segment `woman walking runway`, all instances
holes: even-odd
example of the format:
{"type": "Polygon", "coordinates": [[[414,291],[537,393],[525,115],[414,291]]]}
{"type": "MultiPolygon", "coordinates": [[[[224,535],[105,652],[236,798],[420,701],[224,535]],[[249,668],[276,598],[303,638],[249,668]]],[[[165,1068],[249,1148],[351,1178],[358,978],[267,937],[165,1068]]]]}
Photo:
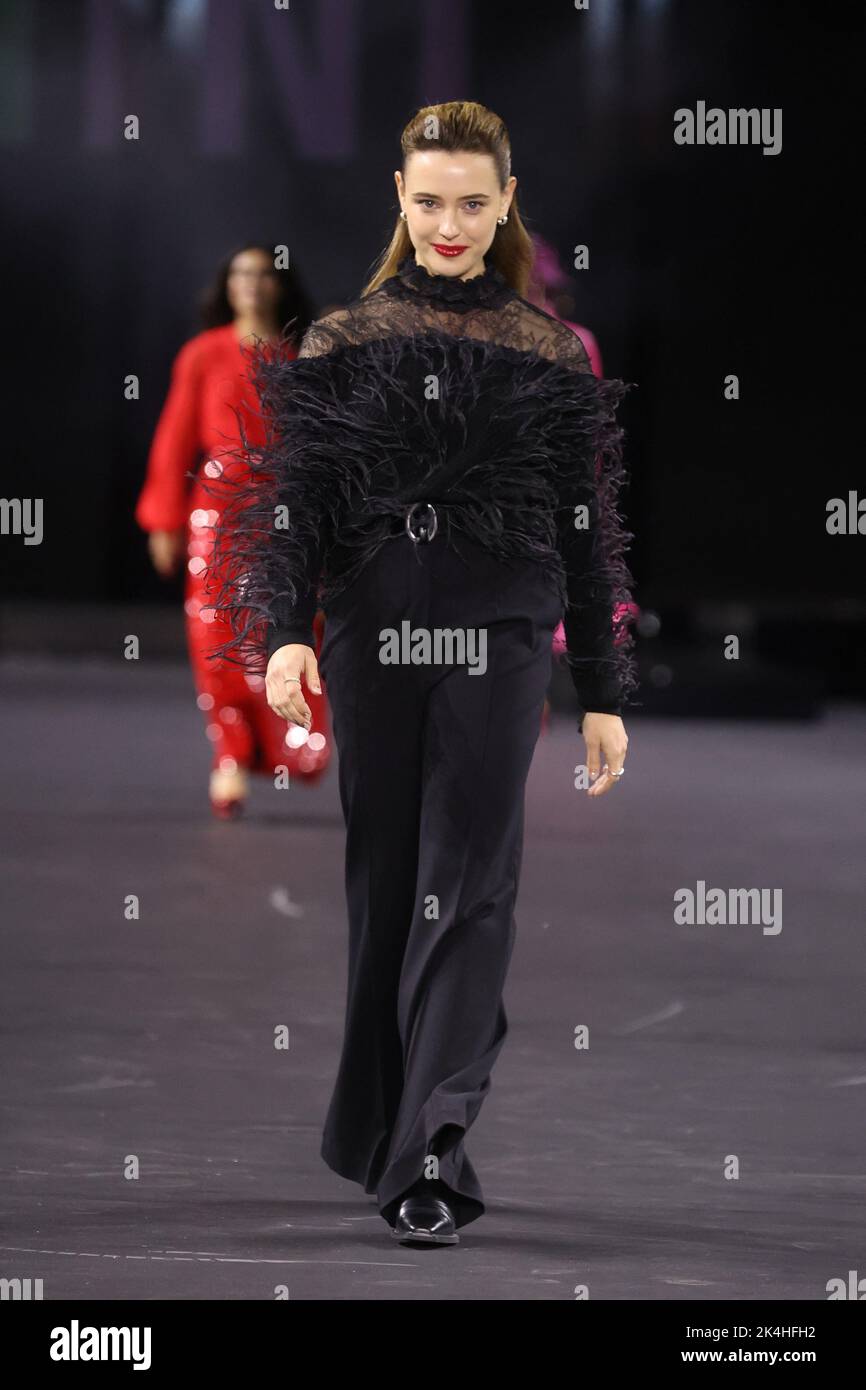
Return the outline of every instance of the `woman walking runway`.
{"type": "Polygon", "coordinates": [[[247,341],[271,342],[287,362],[296,356],[297,347],[279,335],[289,315],[306,314],[306,299],[294,272],[275,269],[272,250],[250,243],[225,258],[203,306],[207,327],[184,344],[174,360],[170,389],[159,418],[149,454],[147,473],[135,510],[136,521],[148,534],[149,553],[158,572],[168,578],[185,559],[184,587],[186,635],[198,706],[202,713],[212,752],[209,792],[212,811],[220,820],[238,817],[249,793],[249,774],[279,775],[279,768],[308,786],[322,778],[330,761],[331,743],[324,697],[314,698],[314,736],[286,742],[286,726],[266,704],[263,675],[243,672],[215,655],[230,634],[226,620],[209,606],[207,594],[213,536],[221,505],[218,491],[208,491],[207,479],[245,465],[232,457],[232,441],[239,440],[239,413],[251,434],[258,426],[256,398],[247,377],[247,341]]]}
{"type": "Polygon", "coordinates": [[[485,1210],[481,1184],[464,1146],[508,1030],[502,995],[513,944],[523,838],[524,790],[551,671],[553,632],[564,617],[567,654],[580,704],[591,798],[609,791],[623,775],[627,738],[620,715],[635,685],[631,632],[613,616],[628,613],[631,580],[622,555],[629,538],[615,507],[623,472],[616,409],[626,386],[594,377],[585,348],[571,330],[524,298],[532,247],[518,215],[507,131],[499,118],[478,104],[456,102],[422,109],[402,133],[403,167],[394,173],[401,212],[378,271],[357,300],[311,325],[292,364],[261,354],[256,378],[270,433],[253,460],[254,483],[238,491],[218,530],[217,549],[230,577],[215,600],[233,624],[232,660],[265,666],[268,703],[293,724],[310,727],[306,691],[318,692],[320,666],[332,710],[346,838],[345,882],[350,927],[345,1038],[320,1150],[331,1168],[375,1194],[381,1214],[401,1241],[449,1244],[485,1210]],[[318,665],[310,626],[319,601],[326,615],[318,665]]]}

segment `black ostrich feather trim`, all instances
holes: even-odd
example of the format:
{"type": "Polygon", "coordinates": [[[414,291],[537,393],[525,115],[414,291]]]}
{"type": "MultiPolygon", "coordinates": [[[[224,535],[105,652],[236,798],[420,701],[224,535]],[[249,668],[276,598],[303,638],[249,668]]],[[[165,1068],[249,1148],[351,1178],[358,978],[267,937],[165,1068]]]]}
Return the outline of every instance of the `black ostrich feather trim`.
{"type": "Polygon", "coordinates": [[[626,611],[614,632],[611,618],[617,606],[630,604],[632,580],[623,556],[631,537],[617,511],[617,496],[625,477],[616,408],[629,387],[619,380],[604,380],[525,350],[427,328],[424,332],[387,335],[290,362],[262,344],[249,350],[250,378],[260,397],[264,444],[250,443],[239,413],[240,446],[222,458],[222,475],[205,484],[219,513],[208,577],[211,606],[228,622],[233,635],[212,654],[258,674],[266,668],[269,629],[306,625],[317,608],[348,588],[394,530],[394,521],[414,499],[447,502],[448,523],[504,560],[527,557],[540,564],[566,609],[567,652],[581,702],[603,688],[605,700],[627,699],[637,685],[626,611]],[[594,521],[588,533],[573,531],[574,507],[586,503],[594,521]],[[425,385],[435,380],[437,399],[430,400],[425,385]]]}
{"type": "Polygon", "coordinates": [[[469,280],[443,274],[433,274],[417,263],[413,251],[401,261],[397,268],[397,274],[385,281],[383,286],[388,293],[400,293],[418,296],[458,312],[485,306],[494,307],[504,302],[512,293],[507,281],[492,263],[488,263],[482,273],[469,280]]]}

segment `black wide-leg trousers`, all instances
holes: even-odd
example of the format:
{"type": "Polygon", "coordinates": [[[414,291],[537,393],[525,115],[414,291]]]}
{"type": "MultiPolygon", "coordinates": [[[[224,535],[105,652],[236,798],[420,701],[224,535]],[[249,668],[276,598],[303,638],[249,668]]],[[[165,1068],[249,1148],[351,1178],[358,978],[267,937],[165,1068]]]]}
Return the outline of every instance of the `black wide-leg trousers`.
{"type": "Polygon", "coordinates": [[[431,541],[415,543],[404,533],[386,541],[351,588],[328,605],[319,667],[327,688],[339,758],[339,785],[346,830],[345,882],[349,924],[345,1033],[338,1073],[324,1128],[321,1155],[332,1169],[375,1193],[381,1215],[391,1225],[407,1192],[428,1191],[447,1199],[461,1227],[485,1212],[480,1184],[463,1139],[479,1112],[508,1027],[502,995],[516,930],[514,912],[522,855],[525,784],[540,726],[551,669],[553,632],[563,613],[560,601],[530,560],[507,565],[462,535],[446,542],[441,530],[431,541]],[[400,629],[407,619],[412,630],[485,629],[486,671],[470,675],[470,664],[382,664],[382,629],[400,629]]]}

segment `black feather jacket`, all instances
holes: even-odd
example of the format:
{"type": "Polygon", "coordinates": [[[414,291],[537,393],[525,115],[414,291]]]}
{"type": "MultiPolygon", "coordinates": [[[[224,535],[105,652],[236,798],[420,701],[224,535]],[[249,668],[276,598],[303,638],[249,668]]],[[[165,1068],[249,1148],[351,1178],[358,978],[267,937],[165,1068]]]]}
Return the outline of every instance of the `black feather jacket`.
{"type": "Polygon", "coordinates": [[[582,709],[621,714],[637,684],[630,623],[632,579],[623,556],[632,538],[616,508],[625,473],[616,407],[629,387],[621,381],[596,379],[581,341],[569,328],[516,294],[492,264],[470,281],[430,274],[410,255],[376,291],[315,322],[305,334],[296,360],[258,341],[248,353],[264,426],[265,444],[250,444],[239,417],[242,447],[211,487],[219,514],[210,566],[212,603],[233,634],[214,654],[260,673],[277,647],[293,641],[312,646],[315,609],[346,588],[402,522],[412,501],[432,501],[441,524],[482,544],[503,561],[526,556],[540,564],[563,602],[567,660],[582,709]]]}

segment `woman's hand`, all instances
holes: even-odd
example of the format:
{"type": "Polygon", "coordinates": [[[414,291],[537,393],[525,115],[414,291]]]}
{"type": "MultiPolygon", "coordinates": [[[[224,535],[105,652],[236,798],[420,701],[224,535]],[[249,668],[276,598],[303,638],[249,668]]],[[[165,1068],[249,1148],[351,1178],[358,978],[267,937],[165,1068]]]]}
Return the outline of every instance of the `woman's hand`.
{"type": "Polygon", "coordinates": [[[620,779],[611,775],[611,771],[618,772],[623,768],[628,743],[628,739],[622,719],[617,715],[588,712],[582,721],[582,733],[587,747],[587,766],[590,779],[593,783],[587,790],[588,796],[599,796],[610,790],[620,779]]]}
{"type": "Polygon", "coordinates": [[[154,568],[164,578],[171,577],[175,572],[182,557],[185,545],[185,528],[180,528],[175,530],[156,530],[149,533],[148,548],[154,568]]]}
{"type": "Polygon", "coordinates": [[[280,716],[309,730],[312,722],[312,715],[302,693],[300,680],[302,676],[308,688],[316,694],[322,693],[316,657],[313,649],[303,644],[287,644],[277,649],[270,658],[266,674],[266,696],[269,707],[280,716]]]}

